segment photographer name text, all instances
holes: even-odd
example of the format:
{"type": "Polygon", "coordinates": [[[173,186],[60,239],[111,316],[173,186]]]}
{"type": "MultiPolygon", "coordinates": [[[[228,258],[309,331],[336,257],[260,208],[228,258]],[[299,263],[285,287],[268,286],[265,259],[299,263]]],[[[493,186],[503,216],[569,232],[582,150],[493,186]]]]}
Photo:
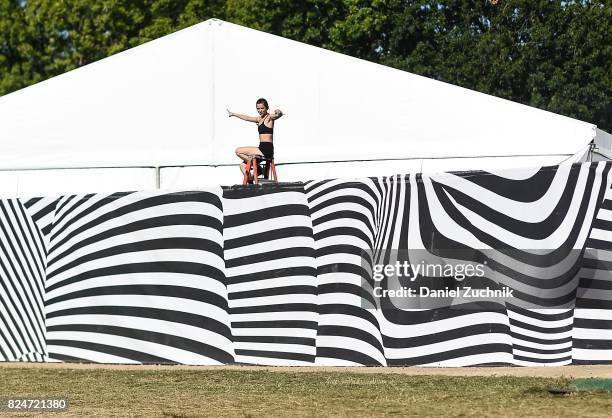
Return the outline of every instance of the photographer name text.
{"type": "Polygon", "coordinates": [[[513,291],[515,290],[505,286],[498,289],[492,289],[488,287],[481,288],[477,288],[466,286],[455,288],[433,289],[423,286],[416,288],[411,288],[403,287],[396,289],[384,289],[381,287],[377,286],[373,288],[373,293],[375,297],[404,298],[491,298],[514,298],[513,291]]]}

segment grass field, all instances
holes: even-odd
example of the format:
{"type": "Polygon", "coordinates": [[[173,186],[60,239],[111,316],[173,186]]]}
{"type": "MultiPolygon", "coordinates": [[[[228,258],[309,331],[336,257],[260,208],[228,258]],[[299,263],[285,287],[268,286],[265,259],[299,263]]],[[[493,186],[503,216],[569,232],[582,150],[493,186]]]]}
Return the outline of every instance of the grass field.
{"type": "MultiPolygon", "coordinates": [[[[562,395],[553,395],[547,390],[552,387],[569,387],[574,383],[571,379],[561,378],[408,375],[396,373],[356,373],[349,371],[313,371],[301,373],[252,369],[239,370],[213,369],[135,369],[11,367],[0,369],[0,398],[68,398],[70,405],[66,412],[46,414],[50,416],[155,416],[178,417],[205,416],[350,416],[390,415],[449,416],[504,416],[515,417],[538,416],[612,416],[612,392],[585,391],[562,395]]],[[[11,413],[10,416],[29,416],[22,413],[11,413]]]]}

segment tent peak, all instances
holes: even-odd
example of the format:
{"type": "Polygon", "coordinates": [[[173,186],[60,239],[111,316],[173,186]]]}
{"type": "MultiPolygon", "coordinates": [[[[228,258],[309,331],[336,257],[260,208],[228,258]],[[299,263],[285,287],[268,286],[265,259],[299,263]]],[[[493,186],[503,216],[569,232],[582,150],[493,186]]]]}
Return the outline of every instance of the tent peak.
{"type": "Polygon", "coordinates": [[[211,18],[201,22],[203,23],[211,25],[216,24],[219,26],[220,26],[225,23],[227,23],[226,21],[216,18],[211,18]]]}

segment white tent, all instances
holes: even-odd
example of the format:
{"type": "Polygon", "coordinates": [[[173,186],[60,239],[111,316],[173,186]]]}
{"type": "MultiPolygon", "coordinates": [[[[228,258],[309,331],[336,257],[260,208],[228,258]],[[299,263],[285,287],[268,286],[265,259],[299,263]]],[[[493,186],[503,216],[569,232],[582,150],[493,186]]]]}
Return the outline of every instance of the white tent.
{"type": "Polygon", "coordinates": [[[256,98],[266,97],[272,108],[281,108],[286,114],[275,126],[275,157],[281,180],[389,174],[405,172],[551,164],[583,155],[595,134],[595,126],[584,122],[243,27],[212,19],[0,98],[0,193],[22,195],[101,190],[99,184],[116,189],[142,189],[156,186],[173,187],[236,183],[240,180],[234,148],[258,143],[255,125],[227,117],[226,109],[254,115],[256,98]],[[75,176],[73,169],[98,168],[95,173],[75,176]],[[32,187],[23,187],[23,178],[34,178],[32,187]],[[79,187],[72,187],[70,178],[80,177],[79,187]],[[126,177],[126,168],[139,173],[126,177]],[[93,181],[106,177],[108,182],[93,181]],[[54,180],[60,174],[65,180],[54,180]]]}

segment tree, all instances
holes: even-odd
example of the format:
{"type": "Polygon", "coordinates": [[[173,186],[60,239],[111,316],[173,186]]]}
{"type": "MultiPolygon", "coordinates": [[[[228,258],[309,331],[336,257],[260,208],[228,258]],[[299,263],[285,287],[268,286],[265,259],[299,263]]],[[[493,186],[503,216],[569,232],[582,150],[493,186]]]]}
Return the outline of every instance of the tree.
{"type": "Polygon", "coordinates": [[[612,92],[611,64],[612,60],[612,43],[610,27],[612,8],[601,1],[596,1],[502,0],[495,7],[487,2],[455,1],[404,1],[393,16],[389,31],[388,48],[380,61],[384,64],[551,111],[591,122],[606,130],[612,130],[610,99],[612,92]]]}
{"type": "Polygon", "coordinates": [[[38,0],[19,1],[11,0],[0,0],[0,88],[1,95],[98,60],[209,18],[218,10],[223,10],[224,4],[219,0],[135,0],[128,2],[117,0],[64,0],[60,1],[38,0]]]}

